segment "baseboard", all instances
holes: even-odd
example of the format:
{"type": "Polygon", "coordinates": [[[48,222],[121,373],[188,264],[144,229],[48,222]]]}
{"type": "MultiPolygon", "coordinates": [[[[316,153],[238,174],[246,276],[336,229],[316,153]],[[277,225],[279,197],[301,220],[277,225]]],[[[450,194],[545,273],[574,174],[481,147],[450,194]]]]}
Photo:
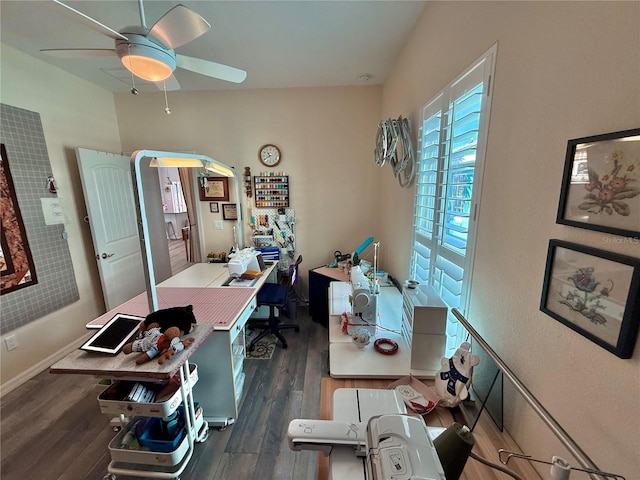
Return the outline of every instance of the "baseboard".
{"type": "Polygon", "coordinates": [[[86,337],[81,339],[58,351],[29,368],[10,380],[0,385],[0,398],[14,390],[22,385],[32,378],[51,366],[51,365],[60,360],[73,351],[81,346],[86,341],[86,337]]]}

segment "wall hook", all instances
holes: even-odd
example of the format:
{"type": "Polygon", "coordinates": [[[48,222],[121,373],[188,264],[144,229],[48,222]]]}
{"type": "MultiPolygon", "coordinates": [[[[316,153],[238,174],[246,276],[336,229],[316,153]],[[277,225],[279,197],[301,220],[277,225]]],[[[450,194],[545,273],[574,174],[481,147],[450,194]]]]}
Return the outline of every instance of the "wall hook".
{"type": "Polygon", "coordinates": [[[50,193],[55,194],[57,193],[56,183],[55,179],[53,175],[49,175],[47,179],[47,188],[50,193]]]}

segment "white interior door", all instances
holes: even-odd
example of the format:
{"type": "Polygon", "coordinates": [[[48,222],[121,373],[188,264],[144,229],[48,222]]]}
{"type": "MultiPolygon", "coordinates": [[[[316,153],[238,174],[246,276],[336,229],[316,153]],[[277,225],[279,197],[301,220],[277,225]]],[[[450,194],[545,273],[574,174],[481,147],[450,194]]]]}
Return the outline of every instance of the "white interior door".
{"type": "Polygon", "coordinates": [[[136,219],[136,214],[129,157],[103,152],[78,148],[76,152],[93,241],[95,255],[102,285],[104,298],[107,310],[114,308],[145,290],[145,284],[142,259],[136,219]]]}

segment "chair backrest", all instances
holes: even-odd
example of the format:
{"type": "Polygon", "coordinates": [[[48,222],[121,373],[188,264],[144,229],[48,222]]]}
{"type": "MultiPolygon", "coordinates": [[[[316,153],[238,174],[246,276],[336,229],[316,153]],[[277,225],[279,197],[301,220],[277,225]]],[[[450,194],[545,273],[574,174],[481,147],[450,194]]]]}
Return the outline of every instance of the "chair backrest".
{"type": "Polygon", "coordinates": [[[302,261],[302,255],[299,255],[296,261],[293,265],[290,265],[289,286],[293,288],[297,283],[298,281],[298,267],[299,265],[302,261]]]}

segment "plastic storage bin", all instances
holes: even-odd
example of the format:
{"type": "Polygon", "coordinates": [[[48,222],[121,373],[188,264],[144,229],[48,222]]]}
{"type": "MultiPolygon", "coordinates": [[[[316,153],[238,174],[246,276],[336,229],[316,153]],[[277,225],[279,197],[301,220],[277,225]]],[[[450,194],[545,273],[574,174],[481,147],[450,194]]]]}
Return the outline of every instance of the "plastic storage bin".
{"type": "MultiPolygon", "coordinates": [[[[102,392],[98,397],[101,413],[116,415],[123,414],[129,416],[134,415],[143,416],[162,417],[167,416],[175,411],[182,401],[181,393],[179,387],[170,398],[163,402],[153,402],[149,403],[141,402],[134,402],[125,400],[126,396],[136,382],[130,381],[117,381],[102,392]]],[[[190,363],[190,382],[193,386],[198,380],[197,365],[190,363]]]]}
{"type": "Polygon", "coordinates": [[[177,465],[181,462],[188,450],[189,444],[187,435],[183,435],[173,451],[165,452],[159,452],[148,450],[139,449],[122,448],[123,439],[130,429],[134,427],[140,418],[136,417],[128,426],[129,427],[120,431],[109,444],[109,449],[112,461],[117,462],[157,466],[173,466],[177,465]]]}

